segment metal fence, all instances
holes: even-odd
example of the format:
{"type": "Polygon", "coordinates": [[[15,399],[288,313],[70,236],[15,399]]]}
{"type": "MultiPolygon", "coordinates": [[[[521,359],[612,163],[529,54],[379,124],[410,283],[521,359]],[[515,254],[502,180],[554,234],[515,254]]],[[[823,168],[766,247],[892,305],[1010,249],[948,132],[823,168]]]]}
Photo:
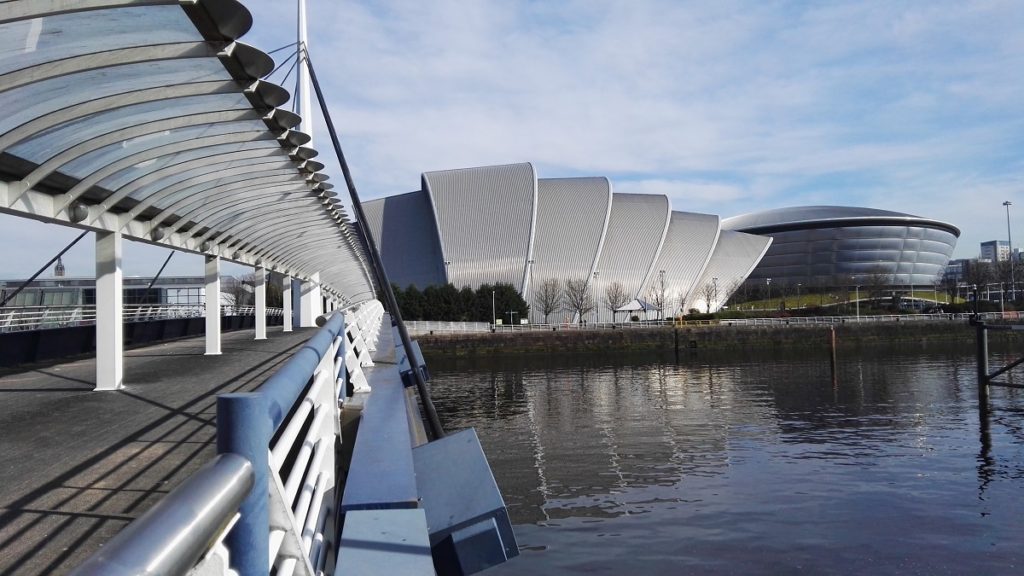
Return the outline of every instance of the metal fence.
{"type": "MultiPolygon", "coordinates": [[[[410,333],[418,335],[431,334],[482,333],[489,332],[503,333],[518,332],[557,331],[563,330],[578,331],[588,330],[638,329],[679,326],[761,326],[863,324],[894,322],[927,322],[966,321],[974,315],[966,313],[954,314],[911,314],[889,315],[782,317],[692,320],[644,320],[625,322],[528,324],[510,325],[501,324],[493,325],[483,322],[412,321],[406,323],[410,333]]],[[[1018,320],[1024,318],[1024,312],[992,312],[980,314],[980,318],[987,321],[1018,320]]]]}
{"type": "MultiPolygon", "coordinates": [[[[75,306],[40,306],[0,308],[0,333],[49,329],[90,325],[96,324],[96,309],[94,305],[77,305],[75,306]]],[[[183,318],[205,317],[205,305],[144,304],[146,305],[124,305],[122,319],[126,323],[183,318]]],[[[221,316],[255,316],[255,306],[221,306],[221,316]]],[[[283,315],[282,308],[267,308],[267,317],[279,317],[283,315]]]]}

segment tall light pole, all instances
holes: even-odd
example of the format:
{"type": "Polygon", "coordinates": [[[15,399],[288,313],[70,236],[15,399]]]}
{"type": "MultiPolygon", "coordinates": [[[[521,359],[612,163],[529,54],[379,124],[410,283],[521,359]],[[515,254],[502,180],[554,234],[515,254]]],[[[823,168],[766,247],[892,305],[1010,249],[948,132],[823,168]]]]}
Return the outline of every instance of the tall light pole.
{"type": "Polygon", "coordinates": [[[495,291],[496,290],[492,289],[492,325],[496,327],[496,318],[495,297],[495,291]]]}
{"type": "Polygon", "coordinates": [[[527,300],[528,312],[530,320],[529,320],[532,324],[532,318],[533,304],[532,300],[533,284],[533,274],[532,269],[535,261],[532,259],[527,260],[528,268],[528,291],[527,300]]]}
{"type": "Polygon", "coordinates": [[[767,292],[767,298],[768,302],[767,305],[769,310],[771,310],[771,293],[770,288],[771,282],[771,278],[766,278],[767,292]]]}
{"type": "Polygon", "coordinates": [[[659,270],[659,290],[658,299],[659,299],[657,303],[659,307],[659,320],[663,320],[664,316],[663,311],[666,304],[664,279],[665,275],[665,270],[659,270]]]}
{"type": "Polygon", "coordinates": [[[599,271],[594,271],[593,275],[594,279],[593,287],[594,299],[594,319],[595,325],[599,320],[599,312],[598,297],[597,286],[599,274],[599,271]]]}
{"type": "Polygon", "coordinates": [[[1012,238],[1011,233],[1009,208],[1012,204],[1012,202],[1007,200],[1002,203],[1006,208],[1007,219],[1008,249],[1009,253],[1008,256],[1010,272],[1010,295],[1011,301],[1014,301],[1015,291],[1014,266],[1012,247],[1012,238]]]}
{"type": "Polygon", "coordinates": [[[801,283],[797,283],[797,308],[801,307],[800,296],[800,290],[802,285],[801,283]]]}
{"type": "Polygon", "coordinates": [[[714,304],[717,312],[718,304],[718,277],[713,277],[713,294],[714,304]]]}
{"type": "MultiPolygon", "coordinates": [[[[860,317],[859,308],[859,285],[855,285],[855,294],[856,316],[858,322],[860,317]]],[[[856,277],[851,277],[851,281],[856,281],[856,277]]]]}

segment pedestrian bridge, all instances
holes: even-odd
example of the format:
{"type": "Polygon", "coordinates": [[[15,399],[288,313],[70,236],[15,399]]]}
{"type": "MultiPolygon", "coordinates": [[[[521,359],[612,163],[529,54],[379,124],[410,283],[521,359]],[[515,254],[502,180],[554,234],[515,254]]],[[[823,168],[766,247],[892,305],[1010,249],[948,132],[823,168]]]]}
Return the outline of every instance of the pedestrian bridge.
{"type": "Polygon", "coordinates": [[[11,0],[0,13],[0,212],[91,232],[95,243],[95,358],[16,371],[0,378],[2,449],[10,464],[1,471],[0,572],[23,574],[469,574],[510,558],[518,552],[502,500],[473,430],[446,435],[430,400],[426,369],[403,324],[373,237],[353,225],[312,145],[308,106],[314,88],[356,219],[366,220],[302,35],[297,44],[301,114],[283,108],[292,95],[266,78],[276,67],[269,55],[240,41],[252,24],[251,14],[236,0],[11,0]],[[125,351],[122,251],[127,238],[205,257],[204,336],[125,351]],[[255,284],[254,329],[221,334],[220,276],[224,261],[252,267],[255,284]],[[267,329],[266,284],[271,270],[283,279],[282,330],[267,329]]]}

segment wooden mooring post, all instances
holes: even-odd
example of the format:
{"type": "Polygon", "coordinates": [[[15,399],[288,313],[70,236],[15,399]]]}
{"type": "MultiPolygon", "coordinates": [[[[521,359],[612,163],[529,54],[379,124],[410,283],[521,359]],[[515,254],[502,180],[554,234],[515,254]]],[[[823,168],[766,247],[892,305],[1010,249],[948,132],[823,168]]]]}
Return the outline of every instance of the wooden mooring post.
{"type": "Polygon", "coordinates": [[[984,322],[979,320],[974,322],[976,330],[977,379],[978,381],[978,399],[980,405],[987,405],[989,397],[989,387],[990,379],[988,357],[988,332],[984,322]]]}

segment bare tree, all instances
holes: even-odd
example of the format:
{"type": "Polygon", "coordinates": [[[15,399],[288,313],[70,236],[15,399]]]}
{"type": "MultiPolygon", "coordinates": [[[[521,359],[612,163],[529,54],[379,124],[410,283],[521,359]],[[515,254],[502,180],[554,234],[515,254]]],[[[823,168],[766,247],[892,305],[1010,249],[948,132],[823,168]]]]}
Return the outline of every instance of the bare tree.
{"type": "Polygon", "coordinates": [[[615,281],[605,287],[604,302],[605,307],[613,313],[613,323],[615,322],[617,309],[625,305],[629,299],[624,287],[621,282],[615,281]]]}
{"type": "Polygon", "coordinates": [[[667,290],[664,277],[664,270],[659,274],[659,278],[658,282],[652,285],[649,290],[648,299],[658,310],[659,320],[664,319],[663,311],[667,304],[667,290]]]}
{"type": "Polygon", "coordinates": [[[578,279],[566,279],[563,293],[565,305],[577,315],[577,321],[582,322],[586,314],[594,309],[594,301],[591,295],[589,283],[586,278],[580,278],[578,279]]]}
{"type": "Polygon", "coordinates": [[[222,283],[221,292],[226,295],[225,300],[230,300],[230,304],[236,306],[243,306],[252,304],[252,299],[255,283],[255,274],[250,274],[239,278],[228,276],[222,277],[222,283]]]}
{"type": "Polygon", "coordinates": [[[869,294],[872,299],[882,299],[885,295],[885,289],[892,285],[892,276],[882,266],[877,266],[871,270],[864,280],[869,294]]]}
{"type": "Polygon", "coordinates": [[[542,281],[534,296],[535,303],[540,311],[544,316],[544,324],[548,323],[549,315],[562,307],[563,293],[561,282],[556,278],[549,278],[542,281]]]}
{"type": "Polygon", "coordinates": [[[703,285],[700,289],[699,294],[704,299],[706,306],[706,312],[710,315],[713,301],[716,300],[718,288],[716,284],[710,282],[703,285]]]}

